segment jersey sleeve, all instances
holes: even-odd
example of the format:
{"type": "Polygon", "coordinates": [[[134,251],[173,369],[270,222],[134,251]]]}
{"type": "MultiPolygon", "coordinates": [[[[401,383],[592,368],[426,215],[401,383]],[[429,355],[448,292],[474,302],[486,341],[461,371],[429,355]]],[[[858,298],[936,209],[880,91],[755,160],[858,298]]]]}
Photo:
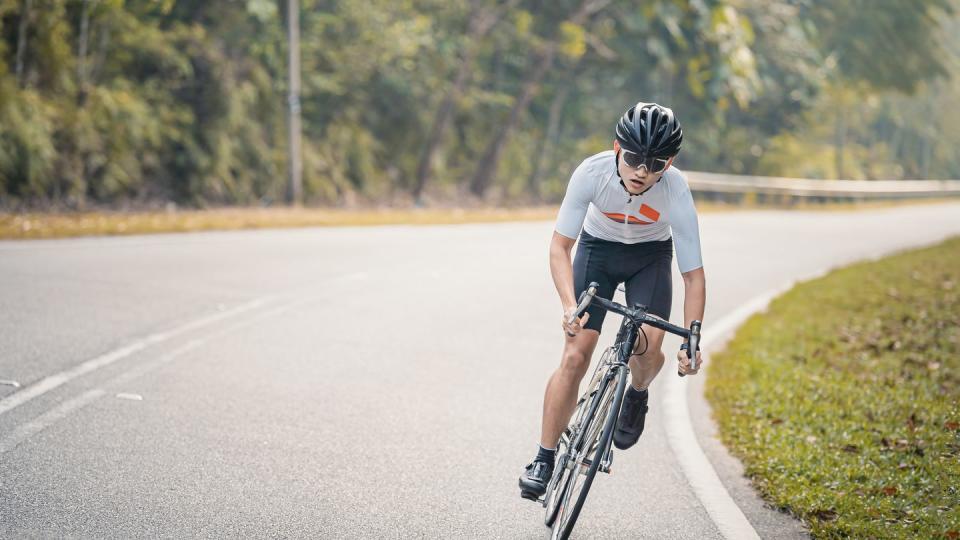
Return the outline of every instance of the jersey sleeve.
{"type": "Polygon", "coordinates": [[[554,231],[568,238],[576,239],[580,234],[590,203],[593,199],[597,181],[588,172],[588,166],[586,162],[580,164],[571,176],[558,216],[554,231]]]}
{"type": "Polygon", "coordinates": [[[672,215],[670,219],[670,223],[673,234],[679,270],[683,273],[703,267],[699,229],[698,218],[692,195],[684,177],[680,188],[673,194],[672,215]]]}

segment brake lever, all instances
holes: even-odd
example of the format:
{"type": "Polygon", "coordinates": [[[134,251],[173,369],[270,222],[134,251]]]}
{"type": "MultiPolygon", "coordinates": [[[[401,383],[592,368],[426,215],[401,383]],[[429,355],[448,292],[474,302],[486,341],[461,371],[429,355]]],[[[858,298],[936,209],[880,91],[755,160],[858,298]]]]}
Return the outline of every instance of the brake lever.
{"type": "MultiPolygon", "coordinates": [[[[696,352],[699,347],[701,325],[701,321],[696,320],[691,323],[690,334],[688,341],[687,355],[690,362],[691,369],[696,370],[697,368],[696,352]]],[[[678,370],[678,375],[682,377],[686,376],[682,372],[678,370]]]]}
{"type": "Polygon", "coordinates": [[[566,323],[572,325],[576,319],[580,317],[592,301],[596,293],[599,286],[597,282],[591,282],[588,286],[586,290],[581,293],[576,310],[571,314],[566,323]]]}

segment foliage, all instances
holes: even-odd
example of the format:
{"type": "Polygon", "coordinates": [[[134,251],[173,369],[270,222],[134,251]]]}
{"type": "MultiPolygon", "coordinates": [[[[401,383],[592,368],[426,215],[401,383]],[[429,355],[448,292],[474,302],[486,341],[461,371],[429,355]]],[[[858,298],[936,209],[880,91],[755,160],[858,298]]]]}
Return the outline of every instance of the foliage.
{"type": "MultiPolygon", "coordinates": [[[[614,119],[636,100],[657,101],[674,107],[686,127],[685,149],[677,165],[705,170],[826,177],[940,177],[960,174],[960,136],[954,103],[960,95],[956,0],[857,2],[826,0],[654,0],[640,4],[623,0],[370,0],[301,0],[304,185],[308,203],[349,205],[362,202],[460,198],[474,176],[473,192],[492,201],[529,202],[557,199],[578,159],[609,146],[614,119]]],[[[122,205],[173,201],[186,205],[271,204],[285,196],[287,167],[286,0],[0,0],[0,207],[122,205]]]]}
{"type": "Polygon", "coordinates": [[[744,460],[749,477],[769,500],[806,520],[816,538],[953,538],[960,529],[960,320],[960,237],[937,246],[901,254],[880,261],[857,264],[800,285],[774,301],[766,313],[755,316],[740,329],[726,351],[714,357],[706,388],[725,442],[744,460]]]}

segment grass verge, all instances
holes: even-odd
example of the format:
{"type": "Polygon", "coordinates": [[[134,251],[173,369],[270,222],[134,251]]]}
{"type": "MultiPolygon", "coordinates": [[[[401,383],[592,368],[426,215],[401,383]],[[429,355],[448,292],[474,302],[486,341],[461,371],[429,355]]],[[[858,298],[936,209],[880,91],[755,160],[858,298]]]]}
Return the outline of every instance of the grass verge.
{"type": "MultiPolygon", "coordinates": [[[[550,221],[556,218],[557,206],[541,206],[521,208],[494,208],[372,209],[355,210],[294,208],[232,208],[200,210],[68,212],[0,213],[0,239],[32,239],[106,235],[119,235],[269,228],[285,228],[327,226],[354,226],[402,224],[421,225],[521,221],[550,221]]],[[[743,204],[736,205],[710,201],[697,201],[697,208],[700,213],[765,209],[784,209],[814,211],[840,211],[865,210],[909,204],[938,204],[948,201],[940,199],[851,203],[806,204],[790,206],[743,204]]]]}
{"type": "Polygon", "coordinates": [[[359,226],[401,224],[451,224],[484,222],[555,220],[557,210],[554,206],[513,209],[435,209],[413,210],[366,210],[354,211],[334,209],[268,209],[246,208],[144,212],[37,213],[6,214],[0,213],[0,239],[55,238],[100,235],[118,235],[270,228],[287,228],[321,226],[359,226]]]}
{"type": "Polygon", "coordinates": [[[726,351],[713,357],[706,394],[714,409],[723,441],[745,464],[747,474],[769,502],[802,518],[816,538],[960,538],[960,315],[960,237],[934,247],[903,253],[879,261],[856,264],[796,286],[742,326],[726,351]]]}

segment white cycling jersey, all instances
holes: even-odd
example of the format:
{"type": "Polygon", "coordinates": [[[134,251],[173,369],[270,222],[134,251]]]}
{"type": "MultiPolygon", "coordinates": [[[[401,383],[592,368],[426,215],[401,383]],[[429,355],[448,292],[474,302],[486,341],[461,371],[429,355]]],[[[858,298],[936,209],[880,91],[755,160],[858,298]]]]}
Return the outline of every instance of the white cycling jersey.
{"type": "Polygon", "coordinates": [[[660,181],[640,195],[630,195],[621,184],[616,168],[615,153],[611,149],[592,156],[584,160],[573,173],[560,209],[555,229],[559,234],[575,240],[582,230],[599,239],[629,244],[651,241],[661,241],[671,238],[671,229],[680,271],[687,272],[703,266],[700,244],[697,214],[689,187],[683,174],[672,166],[665,171],[660,181]]]}

